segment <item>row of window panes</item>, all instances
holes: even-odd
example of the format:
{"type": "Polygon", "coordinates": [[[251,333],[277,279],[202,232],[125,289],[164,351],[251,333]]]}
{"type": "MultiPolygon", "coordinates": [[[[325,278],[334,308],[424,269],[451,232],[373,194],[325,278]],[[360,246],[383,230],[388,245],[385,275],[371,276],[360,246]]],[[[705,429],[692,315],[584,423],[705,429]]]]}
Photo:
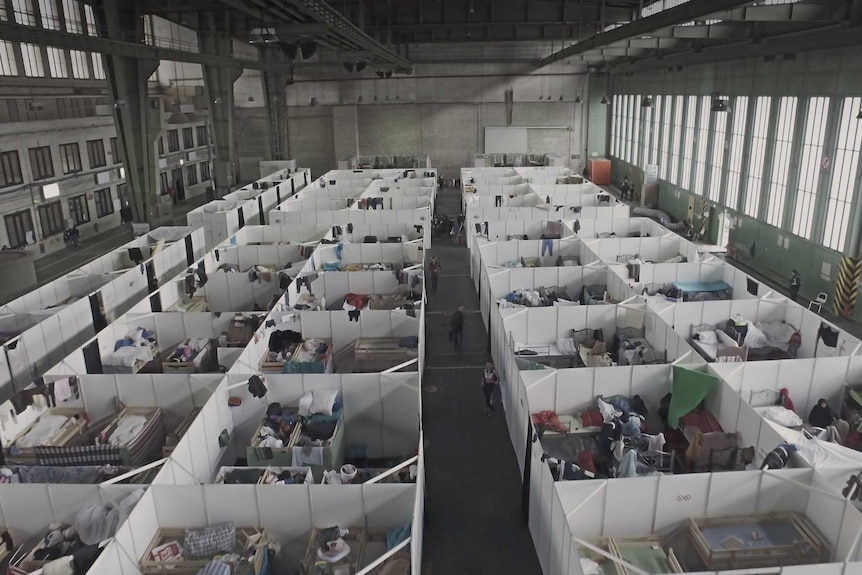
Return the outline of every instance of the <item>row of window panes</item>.
{"type": "MultiPolygon", "coordinates": [[[[168,152],[176,152],[180,150],[179,130],[168,130],[166,133],[168,152]]],[[[192,127],[182,128],[183,149],[195,148],[195,134],[192,127]]],[[[197,147],[205,146],[209,144],[209,135],[206,125],[196,126],[197,147]]],[[[161,137],[158,142],[159,150],[159,154],[164,154],[164,144],[161,137]]]]}
{"type": "MultiPolygon", "coordinates": [[[[42,49],[46,50],[48,65],[48,77],[59,79],[69,78],[69,62],[71,65],[71,77],[75,79],[89,80],[91,76],[91,63],[92,65],[92,79],[103,81],[106,77],[101,54],[84,52],[79,50],[67,50],[50,46],[44,47],[28,43],[20,43],[24,75],[28,77],[46,77],[42,55],[42,49]]],[[[8,41],[0,40],[0,76],[15,76],[19,75],[13,44],[8,41]]]]}
{"type": "MultiPolygon", "coordinates": [[[[83,3],[77,0],[61,0],[63,13],[65,17],[65,32],[80,34],[84,33],[81,16],[81,10],[83,9],[87,34],[91,36],[97,36],[95,21],[95,16],[91,5],[83,3]]],[[[40,18],[40,23],[43,28],[49,30],[62,30],[64,22],[60,15],[58,3],[60,0],[38,0],[37,4],[40,18]]],[[[33,0],[12,0],[13,17],[16,23],[27,26],[37,26],[36,7],[33,0]]],[[[0,13],[0,19],[6,20],[5,6],[0,13]]]]}
{"type": "Polygon", "coordinates": [[[107,105],[108,99],[104,97],[78,97],[76,98],[20,99],[12,98],[0,100],[0,123],[30,121],[44,121],[62,119],[92,117],[96,116],[96,105],[107,105]]]}
{"type": "MultiPolygon", "coordinates": [[[[29,157],[33,180],[36,181],[51,178],[55,176],[53,160],[50,146],[44,146],[29,149],[29,157]]],[[[0,188],[23,183],[19,156],[17,151],[0,152],[0,188]]],[[[59,152],[61,167],[64,174],[69,174],[82,171],[82,163],[78,142],[59,145],[59,152]]],[[[90,169],[100,168],[107,165],[104,143],[102,139],[86,141],[87,154],[90,169]]],[[[120,162],[117,139],[110,138],[112,157],[115,164],[120,162]]]]}
{"type": "MultiPolygon", "coordinates": [[[[35,240],[35,231],[30,209],[9,214],[4,217],[5,221],[8,241],[7,245],[11,247],[19,247],[28,244],[28,232],[32,233],[35,240]]],[[[62,211],[62,200],[52,202],[38,206],[38,213],[43,239],[58,234],[65,230],[65,224],[62,211]]],[[[86,194],[68,198],[69,216],[74,225],[81,225],[91,221],[90,211],[86,194]]],[[[105,217],[114,213],[115,209],[110,187],[94,191],[94,197],[97,218],[105,217]]]]}
{"type": "Polygon", "coordinates": [[[724,204],[756,218],[764,209],[766,222],[780,228],[784,222],[790,173],[790,164],[795,142],[801,147],[791,224],[792,232],[809,240],[814,230],[814,214],[822,178],[830,178],[822,244],[841,251],[845,243],[862,145],[862,122],[853,121],[862,104],[862,98],[844,98],[833,113],[840,115],[834,166],[823,168],[826,129],[830,112],[829,97],[811,97],[803,110],[796,97],[758,97],[751,101],[745,96],[734,98],[731,114],[711,113],[711,98],[707,96],[655,96],[652,108],[641,109],[641,97],[636,95],[614,95],[611,134],[611,154],[632,164],[659,163],[661,178],[717,202],[721,201],[722,181],[727,161],[724,204]],[[770,169],[766,170],[766,153],[769,142],[775,142],[770,169]],[[740,194],[744,188],[744,202],[740,205],[740,194]],[[747,159],[746,174],[742,170],[747,159]],[[637,142],[642,133],[643,142],[637,142]]]}

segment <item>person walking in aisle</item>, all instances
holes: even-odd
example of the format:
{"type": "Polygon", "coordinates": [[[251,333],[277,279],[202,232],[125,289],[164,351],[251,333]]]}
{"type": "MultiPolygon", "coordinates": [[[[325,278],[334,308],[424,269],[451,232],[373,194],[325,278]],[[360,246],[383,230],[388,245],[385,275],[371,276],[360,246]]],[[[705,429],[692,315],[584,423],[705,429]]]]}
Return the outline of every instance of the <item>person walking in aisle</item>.
{"type": "Polygon", "coordinates": [[[790,297],[792,301],[797,302],[799,292],[801,287],[802,281],[801,275],[796,269],[792,270],[792,275],[789,286],[790,297]]]}
{"type": "Polygon", "coordinates": [[[429,270],[431,278],[431,283],[432,291],[436,293],[439,279],[439,273],[442,268],[441,264],[436,256],[432,256],[429,263],[429,270]]]}
{"type": "Polygon", "coordinates": [[[486,416],[495,413],[495,408],[493,404],[493,399],[496,386],[499,384],[499,377],[492,363],[488,362],[486,365],[483,373],[482,388],[484,394],[486,405],[486,416]]]}
{"type": "Polygon", "coordinates": [[[453,343],[454,352],[460,352],[463,344],[463,333],[465,320],[464,313],[464,306],[459,306],[457,310],[452,315],[450,323],[450,339],[453,343]]]}

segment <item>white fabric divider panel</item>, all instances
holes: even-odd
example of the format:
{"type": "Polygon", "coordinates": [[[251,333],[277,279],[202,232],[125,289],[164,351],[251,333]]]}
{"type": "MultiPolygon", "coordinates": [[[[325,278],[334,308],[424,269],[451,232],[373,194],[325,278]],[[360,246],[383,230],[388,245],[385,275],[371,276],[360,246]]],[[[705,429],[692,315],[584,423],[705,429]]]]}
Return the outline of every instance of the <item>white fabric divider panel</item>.
{"type": "MultiPolygon", "coordinates": [[[[663,475],[659,477],[658,493],[656,499],[654,522],[652,532],[665,531],[677,525],[682,521],[691,517],[701,517],[706,514],[710,483],[710,474],[683,474],[681,475],[663,475]]],[[[629,513],[636,512],[631,509],[629,513]]]]}
{"type": "Polygon", "coordinates": [[[345,225],[350,222],[355,225],[364,224],[379,224],[383,223],[392,224],[398,223],[403,224],[419,225],[430,224],[431,212],[429,208],[421,208],[414,210],[343,210],[333,211],[301,212],[285,211],[278,209],[271,212],[271,221],[276,224],[320,224],[328,226],[337,225],[345,225]]]}
{"type": "Polygon", "coordinates": [[[92,505],[117,502],[140,487],[132,485],[112,485],[108,486],[60,484],[0,484],[0,514],[4,527],[11,528],[26,538],[43,536],[49,524],[56,522],[70,523],[79,509],[92,505]]]}
{"type": "Polygon", "coordinates": [[[411,567],[412,573],[417,574],[421,573],[424,530],[425,463],[424,454],[424,439],[420,433],[418,470],[415,487],[415,498],[413,512],[413,520],[411,530],[411,544],[410,548],[411,558],[411,567]]]}
{"type": "Polygon", "coordinates": [[[767,513],[789,511],[805,514],[808,506],[810,491],[790,483],[787,479],[807,485],[811,485],[813,470],[807,469],[784,469],[779,471],[770,471],[762,472],[756,506],[751,506],[758,513],[767,513]]]}
{"type": "Polygon", "coordinates": [[[245,387],[233,388],[230,394],[242,399],[242,405],[229,409],[237,435],[234,442],[240,451],[250,444],[251,438],[265,412],[267,405],[272,402],[296,406],[305,392],[314,390],[333,389],[341,392],[344,404],[345,436],[348,445],[367,445],[369,457],[406,457],[415,453],[418,445],[420,404],[419,393],[419,375],[415,373],[394,373],[390,374],[307,374],[303,375],[269,374],[264,377],[268,392],[265,399],[253,399],[245,387]]]}
{"type": "MultiPolygon", "coordinates": [[[[611,483],[604,481],[564,481],[555,483],[555,490],[565,513],[570,534],[576,537],[586,539],[593,539],[601,537],[605,531],[605,523],[613,519],[612,514],[606,513],[605,508],[609,488],[613,484],[622,486],[629,479],[621,479],[611,483]]],[[[652,478],[646,477],[643,483],[638,483],[637,493],[641,491],[652,478]]],[[[623,516],[628,521],[636,521],[638,516],[625,512],[623,516]]],[[[621,489],[620,493],[631,493],[631,489],[621,489]]]]}
{"type": "Polygon", "coordinates": [[[862,527],[862,517],[849,501],[845,501],[841,494],[837,492],[832,496],[827,495],[821,491],[833,492],[831,484],[818,473],[812,472],[811,486],[819,490],[810,493],[806,512],[806,516],[827,540],[833,544],[832,555],[833,559],[841,560],[851,553],[854,546],[858,528],[862,527]],[[850,528],[845,531],[842,530],[845,520],[857,529],[850,528]]]}

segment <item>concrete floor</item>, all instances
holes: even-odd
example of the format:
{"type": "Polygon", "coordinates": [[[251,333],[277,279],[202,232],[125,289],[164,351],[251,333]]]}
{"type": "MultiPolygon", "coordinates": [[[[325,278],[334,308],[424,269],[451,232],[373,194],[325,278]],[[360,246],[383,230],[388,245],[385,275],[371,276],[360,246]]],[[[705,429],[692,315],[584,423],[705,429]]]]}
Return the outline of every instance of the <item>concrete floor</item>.
{"type": "MultiPolygon", "coordinates": [[[[541,572],[530,534],[523,520],[521,501],[522,480],[501,409],[495,415],[486,416],[481,385],[482,369],[490,359],[488,335],[479,312],[479,299],[469,275],[469,253],[465,247],[456,245],[448,239],[433,240],[431,253],[440,259],[442,265],[438,293],[429,293],[426,314],[426,366],[423,378],[423,421],[426,467],[425,523],[423,550],[423,575],[533,575],[541,572]],[[448,338],[450,315],[460,305],[465,306],[466,316],[464,349],[459,353],[454,352],[448,338]]],[[[461,202],[458,190],[449,188],[439,192],[436,201],[437,211],[455,217],[461,202]]]]}

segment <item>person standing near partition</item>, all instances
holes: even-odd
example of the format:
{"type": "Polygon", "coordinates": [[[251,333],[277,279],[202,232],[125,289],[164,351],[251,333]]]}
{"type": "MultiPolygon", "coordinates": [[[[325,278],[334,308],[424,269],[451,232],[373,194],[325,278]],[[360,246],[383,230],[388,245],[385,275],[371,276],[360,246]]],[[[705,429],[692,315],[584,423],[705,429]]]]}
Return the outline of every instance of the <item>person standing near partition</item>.
{"type": "Polygon", "coordinates": [[[441,264],[436,256],[432,256],[429,262],[429,270],[431,278],[431,283],[432,291],[436,293],[439,279],[439,273],[442,268],[441,264]]]}
{"type": "Polygon", "coordinates": [[[789,286],[790,298],[792,301],[797,302],[799,292],[801,287],[802,281],[801,275],[796,269],[792,270],[792,274],[789,286]]]}
{"type": "Polygon", "coordinates": [[[488,362],[486,365],[483,373],[482,388],[486,405],[486,415],[491,415],[495,413],[495,408],[493,402],[494,393],[496,388],[499,383],[499,377],[492,363],[488,362]]]}

